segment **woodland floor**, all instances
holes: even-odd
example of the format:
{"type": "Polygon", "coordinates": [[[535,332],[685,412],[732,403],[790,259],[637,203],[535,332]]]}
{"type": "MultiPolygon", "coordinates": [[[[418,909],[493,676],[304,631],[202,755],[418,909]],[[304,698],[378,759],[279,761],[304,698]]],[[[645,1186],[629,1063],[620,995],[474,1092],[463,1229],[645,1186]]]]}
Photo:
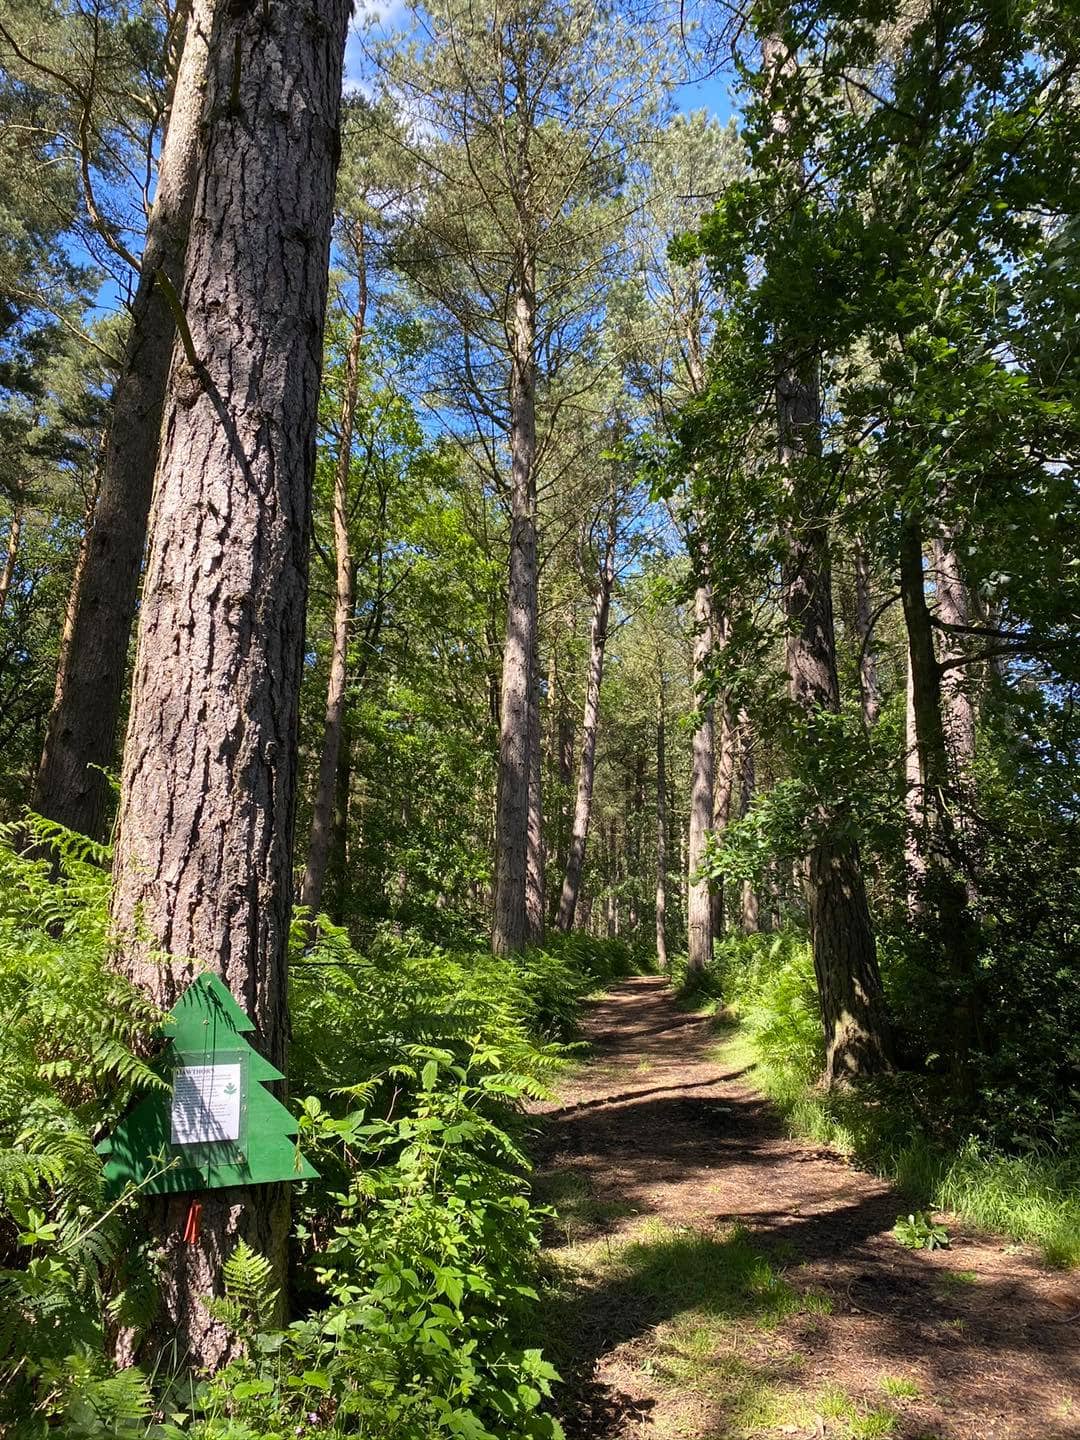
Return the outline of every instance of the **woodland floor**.
{"type": "Polygon", "coordinates": [[[662,978],[642,977],[625,981],[592,1007],[586,1024],[592,1057],[563,1082],[557,1102],[542,1106],[538,1199],[556,1209],[545,1252],[553,1286],[545,1311],[544,1347],[565,1378],[557,1403],[569,1440],[753,1440],[759,1437],[896,1437],[905,1440],[1053,1440],[1080,1436],[1080,1276],[1047,1271],[1028,1250],[969,1233],[950,1220],[950,1251],[904,1251],[890,1233],[904,1202],[888,1186],[820,1147],[789,1138],[765,1101],[756,1094],[737,1040],[726,1039],[714,1020],[683,1013],[662,978]]]}

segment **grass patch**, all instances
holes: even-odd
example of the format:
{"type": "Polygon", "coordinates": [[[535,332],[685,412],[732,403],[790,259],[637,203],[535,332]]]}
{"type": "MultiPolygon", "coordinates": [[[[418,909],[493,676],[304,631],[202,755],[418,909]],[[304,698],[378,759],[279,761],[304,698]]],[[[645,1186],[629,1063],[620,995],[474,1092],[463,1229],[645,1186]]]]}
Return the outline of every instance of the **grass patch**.
{"type": "Polygon", "coordinates": [[[901,1399],[918,1399],[921,1394],[920,1386],[914,1381],[909,1378],[900,1376],[886,1376],[881,1379],[880,1385],[883,1392],[892,1398],[901,1399]]]}
{"type": "Polygon", "coordinates": [[[548,1171],[535,1179],[532,1198],[534,1205],[549,1210],[548,1229],[568,1246],[610,1227],[617,1220],[636,1214],[635,1207],[619,1199],[602,1200],[595,1195],[585,1178],[572,1169],[548,1171]]]}

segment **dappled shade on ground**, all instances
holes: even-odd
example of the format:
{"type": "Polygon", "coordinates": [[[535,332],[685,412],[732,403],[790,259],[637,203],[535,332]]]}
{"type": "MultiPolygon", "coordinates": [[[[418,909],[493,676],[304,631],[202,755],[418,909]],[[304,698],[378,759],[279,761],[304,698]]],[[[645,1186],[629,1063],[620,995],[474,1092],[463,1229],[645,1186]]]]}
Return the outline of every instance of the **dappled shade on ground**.
{"type": "Polygon", "coordinates": [[[587,1026],[593,1058],[565,1083],[556,1102],[543,1106],[538,1197],[556,1209],[547,1240],[552,1279],[543,1340],[566,1379],[559,1400],[570,1440],[652,1436],[657,1440],[742,1440],[760,1436],[894,1436],[908,1440],[1063,1440],[1080,1435],[1080,1281],[1046,1270],[1016,1247],[954,1232],[952,1251],[905,1252],[890,1233],[904,1203],[889,1187],[824,1149],[787,1138],[776,1116],[754,1091],[744,1055],[706,1018],[681,1013],[663,979],[643,977],[625,982],[594,1007],[587,1026]]]}

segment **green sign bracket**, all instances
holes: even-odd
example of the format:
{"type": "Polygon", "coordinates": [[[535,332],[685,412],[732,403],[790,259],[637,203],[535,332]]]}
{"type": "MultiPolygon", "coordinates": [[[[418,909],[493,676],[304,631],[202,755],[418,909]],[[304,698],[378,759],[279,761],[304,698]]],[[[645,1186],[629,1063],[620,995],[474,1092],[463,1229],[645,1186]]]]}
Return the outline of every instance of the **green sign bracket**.
{"type": "Polygon", "coordinates": [[[243,1038],[256,1027],[217,975],[205,973],[194,981],[176,1003],[162,1027],[167,1045],[155,1068],[170,1082],[168,1092],[158,1092],[137,1103],[97,1149],[103,1155],[106,1192],[114,1197],[130,1182],[149,1194],[174,1193],[318,1178],[315,1170],[302,1156],[294,1138],[299,1129],[295,1117],[265,1087],[269,1083],[286,1077],[243,1038]]]}

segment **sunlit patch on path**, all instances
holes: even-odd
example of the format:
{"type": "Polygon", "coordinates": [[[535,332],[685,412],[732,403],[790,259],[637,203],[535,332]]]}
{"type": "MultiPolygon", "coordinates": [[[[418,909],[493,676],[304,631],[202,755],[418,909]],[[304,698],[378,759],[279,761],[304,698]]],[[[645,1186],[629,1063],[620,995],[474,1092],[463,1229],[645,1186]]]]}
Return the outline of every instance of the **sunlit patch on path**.
{"type": "Polygon", "coordinates": [[[1029,1254],[960,1233],[950,1252],[914,1253],[899,1248],[890,1232],[903,1203],[887,1186],[828,1151],[790,1139],[754,1087],[747,1055],[709,1019],[681,1013],[662,979],[642,977],[626,981],[594,1007],[587,1026],[594,1058],[565,1082],[556,1101],[537,1108],[542,1120],[538,1198],[555,1209],[546,1244],[551,1286],[544,1313],[544,1345],[565,1377],[559,1404],[569,1440],[756,1440],[760,1437],[896,1437],[901,1440],[1073,1440],[1080,1435],[1080,1330],[1062,1300],[1075,1289],[1080,1313],[1080,1281],[1046,1271],[1029,1254]]]}

